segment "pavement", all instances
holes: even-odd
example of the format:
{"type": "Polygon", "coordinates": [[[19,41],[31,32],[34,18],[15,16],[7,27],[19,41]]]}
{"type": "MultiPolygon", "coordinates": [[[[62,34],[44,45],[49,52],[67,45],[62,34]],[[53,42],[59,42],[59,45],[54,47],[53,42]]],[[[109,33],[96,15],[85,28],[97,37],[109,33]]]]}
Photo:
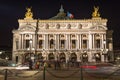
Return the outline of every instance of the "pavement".
{"type": "MultiPolygon", "coordinates": [[[[81,79],[81,70],[82,69],[73,67],[67,68],[57,68],[57,70],[56,70],[53,68],[47,68],[45,71],[45,79],[44,78],[43,68],[42,70],[25,70],[19,69],[17,70],[9,67],[8,71],[7,72],[7,80],[24,80],[22,79],[27,80],[79,80],[81,79]]],[[[104,80],[102,79],[107,80],[120,80],[120,69],[119,67],[115,68],[117,67],[114,67],[107,69],[107,67],[103,68],[105,67],[100,67],[102,68],[90,69],[83,69],[82,75],[83,75],[84,80],[104,80]],[[115,73],[113,72],[116,71],[115,73]]],[[[5,69],[7,68],[0,67],[1,71],[0,69],[0,80],[4,80],[4,77],[5,71],[1,69],[5,69]]]]}

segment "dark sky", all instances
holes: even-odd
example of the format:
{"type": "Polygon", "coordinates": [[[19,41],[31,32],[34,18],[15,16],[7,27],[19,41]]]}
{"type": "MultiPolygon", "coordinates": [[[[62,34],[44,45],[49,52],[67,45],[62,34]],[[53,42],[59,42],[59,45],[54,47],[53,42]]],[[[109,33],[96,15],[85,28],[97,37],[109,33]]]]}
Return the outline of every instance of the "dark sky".
{"type": "Polygon", "coordinates": [[[76,20],[77,19],[90,19],[93,11],[93,6],[99,6],[100,10],[99,11],[101,15],[102,18],[104,18],[108,19],[108,29],[114,31],[113,35],[114,43],[114,48],[120,47],[120,37],[119,39],[120,33],[120,20],[119,22],[120,16],[120,5],[119,0],[0,0],[0,46],[3,45],[13,46],[12,45],[12,30],[18,28],[18,19],[23,19],[26,11],[26,7],[32,7],[33,14],[35,19],[47,19],[52,17],[56,15],[59,11],[59,9],[61,5],[62,4],[66,13],[68,11],[75,15],[76,20]]]}

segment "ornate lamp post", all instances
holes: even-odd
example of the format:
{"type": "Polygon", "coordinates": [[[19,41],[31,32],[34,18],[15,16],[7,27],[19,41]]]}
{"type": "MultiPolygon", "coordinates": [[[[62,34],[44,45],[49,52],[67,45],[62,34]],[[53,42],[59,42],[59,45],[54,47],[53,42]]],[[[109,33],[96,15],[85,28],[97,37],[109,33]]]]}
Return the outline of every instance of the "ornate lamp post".
{"type": "Polygon", "coordinates": [[[107,59],[107,55],[108,49],[101,49],[102,53],[102,54],[104,57],[104,61],[107,62],[108,60],[107,59]]]}
{"type": "Polygon", "coordinates": [[[108,55],[107,54],[108,50],[105,45],[106,45],[106,40],[104,40],[103,43],[103,48],[101,49],[102,53],[103,57],[104,55],[103,59],[104,57],[104,62],[107,62],[107,57],[108,55]]]}
{"type": "Polygon", "coordinates": [[[27,49],[29,52],[29,59],[31,59],[34,63],[35,58],[34,54],[31,53],[36,50],[34,49],[36,48],[32,48],[32,39],[30,39],[29,44],[29,48],[27,49]]]}

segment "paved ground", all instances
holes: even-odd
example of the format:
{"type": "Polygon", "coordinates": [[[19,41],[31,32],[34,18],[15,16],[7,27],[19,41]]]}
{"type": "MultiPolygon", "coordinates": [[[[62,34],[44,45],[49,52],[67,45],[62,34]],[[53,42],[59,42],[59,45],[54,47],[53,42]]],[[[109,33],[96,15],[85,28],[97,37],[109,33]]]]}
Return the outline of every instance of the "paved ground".
{"type": "MultiPolygon", "coordinates": [[[[52,68],[47,68],[47,70],[45,72],[45,80],[80,80],[81,76],[80,78],[81,73],[80,68],[70,68],[69,70],[67,69],[62,69],[54,70],[53,68],[51,69],[52,68]]],[[[43,77],[43,70],[10,70],[9,69],[8,74],[7,80],[24,80],[22,79],[27,80],[44,80],[43,77]]],[[[83,70],[83,79],[86,80],[120,80],[120,79],[119,75],[112,75],[112,74],[108,77],[106,77],[110,74],[108,73],[101,73],[97,71],[95,72],[96,71],[92,72],[83,70]]],[[[4,75],[4,71],[1,71],[0,74],[3,75],[4,75]]],[[[4,80],[2,79],[0,79],[0,80],[4,80]]]]}
{"type": "MultiPolygon", "coordinates": [[[[43,73],[43,69],[41,70],[22,70],[8,69],[7,74],[7,80],[81,80],[81,72],[80,68],[76,68],[73,67],[69,68],[62,68],[60,69],[59,67],[56,71],[54,68],[47,68],[45,71],[45,79],[43,79],[44,75],[43,73]]],[[[118,67],[99,67],[95,68],[92,66],[93,69],[89,69],[92,67],[84,67],[85,69],[84,68],[82,74],[83,76],[83,80],[120,80],[120,68],[118,67]]],[[[5,70],[1,70],[5,68],[1,67],[0,66],[1,71],[0,69],[0,80],[4,80],[3,77],[4,79],[5,70]]]]}

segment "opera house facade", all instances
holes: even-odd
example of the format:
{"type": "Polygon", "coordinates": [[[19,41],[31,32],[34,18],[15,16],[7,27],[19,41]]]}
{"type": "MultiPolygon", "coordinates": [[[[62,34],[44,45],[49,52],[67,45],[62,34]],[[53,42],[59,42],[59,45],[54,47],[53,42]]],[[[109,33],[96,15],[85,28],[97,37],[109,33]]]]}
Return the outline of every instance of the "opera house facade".
{"type": "Polygon", "coordinates": [[[98,7],[94,7],[91,19],[75,19],[73,15],[70,13],[65,13],[63,8],[62,5],[57,15],[49,19],[43,19],[45,20],[39,19],[35,19],[33,18],[33,14],[31,10],[31,8],[27,8],[27,10],[25,14],[25,18],[23,19],[19,19],[18,21],[19,25],[18,29],[12,31],[13,33],[13,54],[12,59],[17,63],[22,63],[26,62],[30,59],[33,61],[37,60],[52,61],[57,60],[66,62],[70,61],[85,62],[108,62],[113,61],[113,44],[112,35],[113,31],[107,29],[107,19],[102,19],[99,13],[99,9],[98,7]]]}

